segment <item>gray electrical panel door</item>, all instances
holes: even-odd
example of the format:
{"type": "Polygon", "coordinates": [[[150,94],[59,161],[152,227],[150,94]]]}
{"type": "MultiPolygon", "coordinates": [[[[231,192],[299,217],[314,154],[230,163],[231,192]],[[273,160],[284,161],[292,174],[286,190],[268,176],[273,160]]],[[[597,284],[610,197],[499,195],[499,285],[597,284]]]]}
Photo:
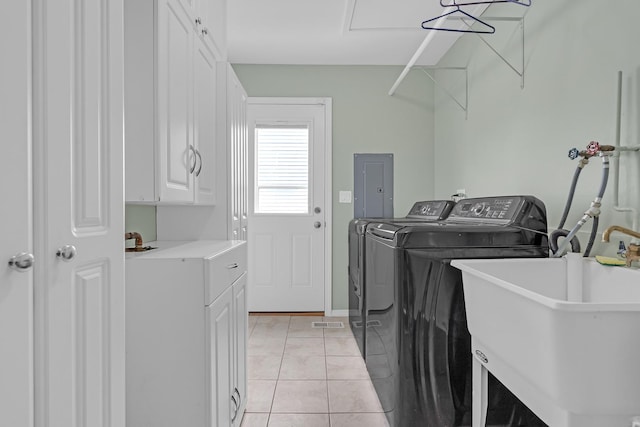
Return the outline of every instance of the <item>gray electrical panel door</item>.
{"type": "Polygon", "coordinates": [[[393,217],[393,154],[366,154],[356,153],[354,156],[354,217],[357,218],[389,218],[393,217]]]}

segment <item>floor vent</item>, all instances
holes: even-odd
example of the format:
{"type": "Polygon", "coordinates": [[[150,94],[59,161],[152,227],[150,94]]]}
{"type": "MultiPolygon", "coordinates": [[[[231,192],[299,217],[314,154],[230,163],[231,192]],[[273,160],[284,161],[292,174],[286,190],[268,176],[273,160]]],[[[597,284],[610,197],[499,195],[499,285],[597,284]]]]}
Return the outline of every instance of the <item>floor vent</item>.
{"type": "Polygon", "coordinates": [[[316,322],[312,322],[312,328],[344,328],[344,326],[343,322],[322,322],[314,321],[316,322]]]}

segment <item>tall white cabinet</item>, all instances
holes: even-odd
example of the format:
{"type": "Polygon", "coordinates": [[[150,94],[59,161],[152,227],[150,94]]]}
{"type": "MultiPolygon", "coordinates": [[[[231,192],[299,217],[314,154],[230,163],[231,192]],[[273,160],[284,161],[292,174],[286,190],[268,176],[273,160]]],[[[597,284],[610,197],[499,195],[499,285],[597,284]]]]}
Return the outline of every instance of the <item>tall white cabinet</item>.
{"type": "Polygon", "coordinates": [[[0,53],[3,58],[0,105],[0,128],[8,142],[0,159],[3,201],[0,249],[5,261],[0,271],[0,426],[124,426],[124,287],[123,224],[123,161],[122,0],[57,1],[54,8],[44,0],[29,2],[7,2],[0,17],[0,53]]]}
{"type": "Polygon", "coordinates": [[[247,169],[248,153],[247,94],[235,73],[229,64],[225,64],[226,70],[226,82],[227,94],[226,98],[227,108],[227,118],[226,122],[229,145],[229,162],[230,168],[229,173],[231,190],[229,196],[229,238],[247,240],[248,215],[247,211],[248,207],[248,173],[247,169]]]}
{"type": "Polygon", "coordinates": [[[240,427],[247,399],[247,274],[246,270],[247,188],[247,150],[246,93],[226,59],[226,0],[133,0],[125,2],[125,67],[126,203],[157,205],[157,242],[149,243],[160,248],[126,259],[127,307],[127,426],[139,426],[240,427]]]}

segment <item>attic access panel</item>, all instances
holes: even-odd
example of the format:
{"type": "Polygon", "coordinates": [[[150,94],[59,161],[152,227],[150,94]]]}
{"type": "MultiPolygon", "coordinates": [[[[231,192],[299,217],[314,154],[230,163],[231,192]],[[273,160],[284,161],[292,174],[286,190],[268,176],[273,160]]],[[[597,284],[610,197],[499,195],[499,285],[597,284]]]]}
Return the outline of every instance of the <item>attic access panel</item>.
{"type": "Polygon", "coordinates": [[[354,156],[354,218],[393,218],[393,154],[388,153],[378,154],[370,154],[356,153],[354,156]]]}

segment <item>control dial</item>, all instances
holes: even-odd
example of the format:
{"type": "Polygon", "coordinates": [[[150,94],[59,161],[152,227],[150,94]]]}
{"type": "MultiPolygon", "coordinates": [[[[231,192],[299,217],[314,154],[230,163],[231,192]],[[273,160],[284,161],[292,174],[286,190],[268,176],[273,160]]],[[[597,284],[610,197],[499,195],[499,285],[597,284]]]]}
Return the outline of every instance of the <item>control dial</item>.
{"type": "Polygon", "coordinates": [[[486,204],[482,202],[477,202],[479,203],[474,204],[471,210],[476,216],[480,216],[486,212],[489,208],[486,204]]]}

